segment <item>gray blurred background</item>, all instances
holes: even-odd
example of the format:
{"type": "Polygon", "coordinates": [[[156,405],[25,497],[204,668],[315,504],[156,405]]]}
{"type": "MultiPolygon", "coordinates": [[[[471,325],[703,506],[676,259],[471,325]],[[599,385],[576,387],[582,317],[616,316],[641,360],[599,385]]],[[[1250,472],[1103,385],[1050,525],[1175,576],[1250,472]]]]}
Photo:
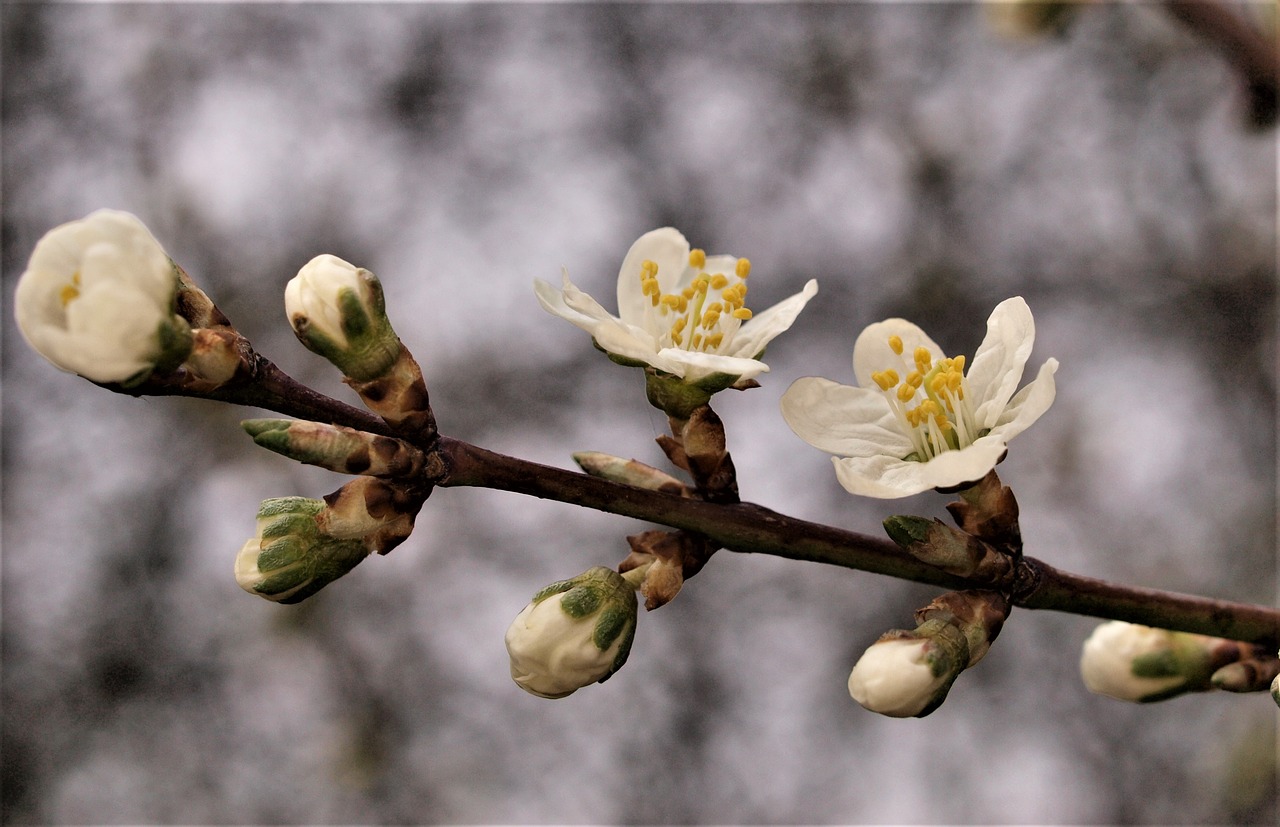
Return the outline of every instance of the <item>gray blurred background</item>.
{"type": "Polygon", "coordinates": [[[1009,39],[975,5],[3,5],[3,791],[6,823],[1276,823],[1276,707],[1267,696],[1202,695],[1141,707],[1090,695],[1077,678],[1078,647],[1096,623],[1085,617],[1016,611],[988,658],[926,720],[889,720],[850,701],[844,682],[861,649],[931,598],[931,589],[821,565],[721,552],[669,607],[642,617],[630,663],[608,682],[555,702],[529,697],[511,684],[502,633],[530,595],[545,583],[621,559],[642,523],[503,493],[455,489],[435,493],[408,542],[297,607],[276,606],[241,592],[230,572],[262,498],[334,491],[343,479],[256,449],[236,423],[258,413],[198,401],[118,397],[43,363],[10,325],[12,288],[41,232],[105,205],[135,212],[265,355],[313,386],[350,401],[334,370],[296,344],[282,314],[282,286],[313,254],[333,252],[381,275],[397,330],[425,368],[443,433],[501,451],[565,467],[573,450],[602,450],[659,464],[664,419],[645,405],[640,373],[603,360],[580,331],[538,309],[530,284],[568,273],[610,307],[620,258],[643,231],[673,223],[699,247],[753,259],[752,306],[761,309],[817,277],[822,288],[792,332],[773,343],[763,389],[717,397],[746,499],[801,517],[874,534],[889,513],[941,514],[945,498],[932,493],[897,502],[853,500],[837,486],[827,457],[794,438],[777,413],[777,398],[801,374],[851,382],[851,344],[862,326],[893,314],[917,320],[950,352],[974,352],[991,307],[1010,294],[1027,297],[1039,327],[1032,367],[1059,358],[1057,404],[1016,443],[1000,474],[1020,498],[1028,553],[1071,571],[1157,588],[1275,604],[1275,415],[1276,134],[1246,129],[1236,79],[1216,52],[1153,6],[1091,7],[1060,37],[1009,39]]]}

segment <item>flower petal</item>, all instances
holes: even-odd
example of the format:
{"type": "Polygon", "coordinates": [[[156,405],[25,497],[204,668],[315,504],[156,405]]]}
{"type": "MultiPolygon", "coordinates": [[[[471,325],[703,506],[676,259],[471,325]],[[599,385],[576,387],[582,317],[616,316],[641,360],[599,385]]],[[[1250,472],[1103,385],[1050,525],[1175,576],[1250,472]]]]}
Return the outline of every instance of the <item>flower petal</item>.
{"type": "Polygon", "coordinates": [[[771,340],[789,328],[809,301],[818,291],[817,281],[813,278],[807,282],[802,291],[755,315],[738,329],[731,343],[730,355],[751,358],[758,357],[765,349],[771,340]]]}
{"type": "Polygon", "coordinates": [[[844,385],[820,377],[805,377],[795,381],[783,395],[780,404],[783,417],[794,432],[802,439],[820,450],[847,457],[869,458],[881,455],[896,459],[908,455],[912,450],[911,442],[900,430],[896,417],[883,395],[876,391],[844,385]]]}
{"type": "Polygon", "coordinates": [[[1030,309],[1022,297],[1013,297],[1002,302],[994,309],[988,320],[986,334],[966,372],[967,383],[972,394],[975,416],[981,427],[992,428],[1016,389],[1033,347],[1035,335],[1034,322],[1030,309]]]}
{"type": "Polygon", "coordinates": [[[864,329],[855,342],[853,354],[853,365],[855,376],[860,386],[868,388],[873,385],[872,374],[889,368],[914,370],[913,353],[919,347],[925,347],[936,361],[945,355],[939,346],[918,326],[901,318],[892,318],[870,325],[864,329]],[[891,336],[897,336],[903,341],[903,351],[901,355],[894,353],[888,343],[891,336]]]}
{"type": "Polygon", "coordinates": [[[912,462],[885,455],[865,457],[833,458],[838,480],[845,489],[856,495],[884,498],[904,497],[934,488],[950,487],[980,479],[995,466],[1007,448],[1005,441],[988,435],[963,450],[945,452],[926,462],[912,462]]]}
{"type": "Polygon", "coordinates": [[[644,260],[651,260],[658,265],[657,278],[663,293],[675,292],[676,286],[688,268],[689,243],[679,231],[670,227],[664,227],[644,234],[631,246],[620,268],[617,289],[619,318],[630,324],[643,327],[649,300],[643,295],[640,277],[641,265],[644,260]]]}
{"type": "Polygon", "coordinates": [[[768,366],[759,360],[742,358],[674,348],[663,348],[657,352],[657,357],[675,368],[663,367],[650,360],[655,366],[681,377],[687,382],[696,382],[710,375],[721,373],[749,379],[769,370],[768,366]]]}
{"type": "Polygon", "coordinates": [[[1008,404],[992,428],[990,435],[995,435],[1007,442],[1034,423],[1052,404],[1056,395],[1055,374],[1058,364],[1057,359],[1050,358],[1041,367],[1035,380],[1021,389],[1008,404]]]}

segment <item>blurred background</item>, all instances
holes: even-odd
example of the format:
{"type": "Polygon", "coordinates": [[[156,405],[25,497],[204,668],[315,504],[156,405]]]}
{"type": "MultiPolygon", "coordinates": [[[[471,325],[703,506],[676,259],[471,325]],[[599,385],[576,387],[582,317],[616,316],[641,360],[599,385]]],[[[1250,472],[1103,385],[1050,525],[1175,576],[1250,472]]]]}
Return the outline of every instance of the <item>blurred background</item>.
{"type": "Polygon", "coordinates": [[[707,251],[752,258],[752,307],[764,308],[817,277],[822,288],[792,331],[771,346],[762,389],[718,396],[745,500],[873,535],[889,513],[941,515],[945,497],[931,493],[896,502],[854,500],[837,485],[827,456],[796,439],[776,412],[779,395],[802,374],[852,383],[851,345],[863,325],[895,314],[920,322],[949,353],[973,353],[996,302],[1025,295],[1039,332],[1030,368],[1057,356],[1059,399],[1000,467],[1020,501],[1028,553],[1067,570],[1138,585],[1274,605],[1276,598],[1275,321],[1276,133],[1247,126],[1238,79],[1217,51],[1154,5],[1089,6],[1058,35],[1010,37],[979,4],[668,5],[3,5],[3,814],[5,823],[1277,823],[1277,708],[1266,695],[1198,695],[1144,707],[1090,695],[1078,680],[1078,651],[1095,620],[1017,610],[984,663],[959,679],[946,704],[927,719],[889,720],[860,709],[844,686],[853,661],[885,629],[905,626],[934,590],[842,569],[722,551],[670,606],[642,617],[630,663],[608,682],[552,702],[525,695],[510,681],[503,632],[537,588],[597,564],[616,564],[643,523],[493,491],[439,489],[427,503],[412,539],[299,606],[276,606],[239,590],[231,566],[264,497],[328,494],[344,479],[256,449],[236,423],[259,412],[191,400],[125,398],[56,371],[27,348],[10,322],[13,286],[42,232],[103,206],[134,211],[262,352],[312,387],[353,401],[333,369],[297,345],[283,316],[282,286],[314,254],[333,252],[380,275],[397,329],[425,369],[442,432],[492,449],[567,468],[573,450],[601,450],[658,464],[665,419],[644,402],[642,375],[602,359],[582,332],[538,309],[531,282],[569,274],[611,308],[617,268],[635,237],[670,223],[707,251]]]}

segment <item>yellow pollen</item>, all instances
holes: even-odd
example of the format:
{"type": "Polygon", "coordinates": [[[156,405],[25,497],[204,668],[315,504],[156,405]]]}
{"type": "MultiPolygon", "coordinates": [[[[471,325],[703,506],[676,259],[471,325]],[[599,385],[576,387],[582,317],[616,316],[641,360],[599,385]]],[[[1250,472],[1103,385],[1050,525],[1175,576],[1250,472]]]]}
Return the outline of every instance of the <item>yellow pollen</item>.
{"type": "Polygon", "coordinates": [[[682,332],[688,321],[687,316],[679,316],[673,324],[671,329],[673,334],[678,334],[682,332]]]}
{"type": "Polygon", "coordinates": [[[903,352],[903,343],[900,337],[896,335],[892,335],[888,339],[889,348],[897,355],[901,355],[903,352]]]}
{"type": "Polygon", "coordinates": [[[708,348],[718,348],[723,341],[724,333],[722,332],[718,332],[709,336],[708,336],[705,343],[708,348]]]}
{"type": "Polygon", "coordinates": [[[709,330],[717,324],[721,313],[719,310],[713,309],[708,309],[703,315],[701,322],[701,326],[709,330]]]}
{"type": "Polygon", "coordinates": [[[907,376],[905,380],[911,387],[918,389],[923,383],[924,376],[918,371],[911,371],[907,376]]]}
{"type": "Polygon", "coordinates": [[[745,279],[749,275],[751,268],[751,264],[749,260],[745,258],[739,258],[736,263],[735,270],[735,274],[740,278],[745,279]]]}
{"type": "Polygon", "coordinates": [[[872,378],[882,390],[887,391],[898,384],[898,374],[891,369],[871,374],[872,378]]]}
{"type": "Polygon", "coordinates": [[[744,321],[749,320],[752,316],[752,312],[749,308],[741,307],[732,311],[732,316],[737,319],[744,321]]]}
{"type": "Polygon", "coordinates": [[[59,293],[59,299],[62,307],[65,308],[80,295],[80,272],[77,270],[72,276],[71,283],[63,287],[59,293]]]}
{"type": "Polygon", "coordinates": [[[681,295],[686,299],[692,299],[696,292],[692,286],[682,289],[681,295]]]}
{"type": "Polygon", "coordinates": [[[917,368],[922,372],[926,372],[932,367],[932,357],[927,348],[920,346],[914,352],[914,358],[917,368]]]}
{"type": "Polygon", "coordinates": [[[903,402],[909,402],[915,395],[915,389],[909,385],[904,383],[898,387],[897,394],[898,399],[903,402]]]}
{"type": "Polygon", "coordinates": [[[728,277],[718,273],[711,277],[710,285],[712,289],[719,290],[723,290],[729,283],[728,277]]]}
{"type": "Polygon", "coordinates": [[[678,309],[683,297],[669,294],[661,296],[661,303],[666,307],[673,309],[678,309]]]}
{"type": "Polygon", "coordinates": [[[954,370],[960,373],[963,373],[966,361],[966,357],[962,354],[952,358],[952,363],[954,370]]]}
{"type": "Polygon", "coordinates": [[[692,349],[696,350],[701,349],[703,336],[699,333],[695,333],[692,338],[691,345],[692,349]]]}
{"type": "Polygon", "coordinates": [[[702,269],[706,263],[706,255],[704,250],[700,249],[692,249],[689,255],[689,265],[696,269],[702,269]]]}

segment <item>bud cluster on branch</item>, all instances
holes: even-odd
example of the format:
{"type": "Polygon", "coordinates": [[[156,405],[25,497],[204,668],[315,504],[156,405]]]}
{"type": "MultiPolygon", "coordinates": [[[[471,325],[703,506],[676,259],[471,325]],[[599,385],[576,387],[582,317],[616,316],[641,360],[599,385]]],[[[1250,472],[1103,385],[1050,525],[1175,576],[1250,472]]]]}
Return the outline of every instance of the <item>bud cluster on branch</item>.
{"type": "Polygon", "coordinates": [[[782,396],[781,417],[802,440],[831,455],[837,482],[853,495],[893,500],[933,489],[960,496],[947,507],[956,525],[914,515],[892,515],[883,522],[891,543],[789,518],[742,502],[724,422],[711,406],[715,393],[759,387],[766,346],[793,325],[818,288],[814,280],[774,307],[754,312],[747,303],[752,265],[746,258],[705,254],[672,227],[645,233],[626,253],[618,276],[616,316],[564,277],[560,288],[535,280],[534,293],[543,308],[583,329],[612,362],[641,370],[645,400],[665,414],[671,431],[657,439],[671,472],[595,450],[574,453],[580,474],[504,456],[439,435],[422,370],[389,321],[383,288],[372,272],[325,254],[304,265],[284,289],[285,314],[300,343],[337,367],[366,410],[335,401],[287,377],[254,349],[133,215],[104,210],[50,231],[37,245],[16,294],[16,319],[27,342],[56,366],[128,395],[183,395],[266,408],[296,419],[254,418],[241,423],[255,443],[290,459],[355,477],[326,497],[284,496],[261,503],[254,533],[234,559],[234,577],[246,591],[282,604],[305,600],[374,553],[385,554],[405,541],[434,487],[468,485],[518,491],[661,523],[619,542],[627,554],[615,568],[598,566],[537,591],[505,635],[514,682],[531,694],[556,699],[611,677],[626,661],[637,632],[638,591],[649,611],[671,602],[720,548],[836,563],[948,588],[915,614],[915,627],[883,633],[851,669],[848,691],[865,708],[892,717],[926,716],[939,707],[960,675],[983,659],[1015,606],[1056,609],[1111,618],[1085,642],[1080,669],[1089,690],[1140,703],[1209,689],[1280,694],[1280,611],[1090,581],[1024,556],[1017,501],[995,472],[1014,438],[1036,422],[1054,402],[1057,360],[1046,359],[1029,383],[1020,384],[1036,338],[1031,310],[1020,296],[999,303],[973,356],[947,355],[921,328],[901,318],[871,324],[853,343],[854,387],[815,377],[798,378],[782,396]]]}

